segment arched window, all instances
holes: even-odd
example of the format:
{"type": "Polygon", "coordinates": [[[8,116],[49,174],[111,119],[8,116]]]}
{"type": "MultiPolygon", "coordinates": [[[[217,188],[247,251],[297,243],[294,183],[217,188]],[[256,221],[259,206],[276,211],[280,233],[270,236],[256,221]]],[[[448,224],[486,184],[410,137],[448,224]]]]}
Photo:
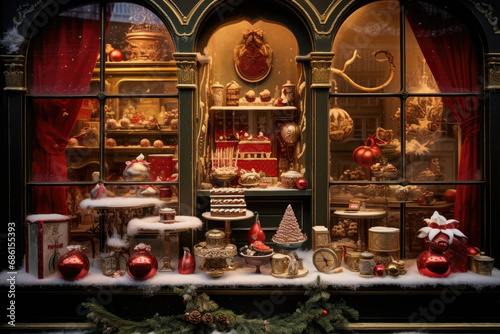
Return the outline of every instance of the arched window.
{"type": "Polygon", "coordinates": [[[28,214],[58,213],[71,216],[74,229],[91,230],[96,214],[80,205],[83,199],[101,196],[104,188],[95,187],[102,184],[106,189],[108,197],[125,197],[160,198],[176,209],[177,177],[178,112],[177,71],[173,58],[174,46],[171,36],[163,22],[150,9],[132,3],[116,2],[103,5],[94,4],[65,9],[32,38],[29,54],[29,64],[27,128],[27,210],[28,214]]]}
{"type": "Polygon", "coordinates": [[[419,229],[425,226],[424,218],[430,218],[435,211],[449,219],[456,219],[471,245],[481,244],[485,185],[484,172],[484,115],[481,62],[479,39],[461,17],[456,17],[450,8],[445,9],[424,1],[378,1],[360,7],[346,19],[336,34],[333,47],[334,59],[330,100],[330,204],[332,211],[333,239],[369,247],[369,227],[377,225],[398,228],[402,236],[400,242],[401,251],[394,249],[395,253],[409,258],[418,256],[424,243],[417,237],[419,229]],[[347,215],[341,208],[350,202],[369,207],[363,220],[347,215]]]}

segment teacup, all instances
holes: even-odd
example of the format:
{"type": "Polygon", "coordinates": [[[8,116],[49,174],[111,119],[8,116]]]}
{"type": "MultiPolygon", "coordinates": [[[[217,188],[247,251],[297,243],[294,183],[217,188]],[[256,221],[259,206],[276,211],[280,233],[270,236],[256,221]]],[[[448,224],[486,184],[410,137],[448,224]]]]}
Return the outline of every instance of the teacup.
{"type": "Polygon", "coordinates": [[[279,254],[274,254],[272,257],[271,263],[272,267],[272,273],[275,274],[287,274],[288,272],[288,268],[291,261],[291,260],[290,256],[283,254],[281,254],[277,253],[279,254]]]}

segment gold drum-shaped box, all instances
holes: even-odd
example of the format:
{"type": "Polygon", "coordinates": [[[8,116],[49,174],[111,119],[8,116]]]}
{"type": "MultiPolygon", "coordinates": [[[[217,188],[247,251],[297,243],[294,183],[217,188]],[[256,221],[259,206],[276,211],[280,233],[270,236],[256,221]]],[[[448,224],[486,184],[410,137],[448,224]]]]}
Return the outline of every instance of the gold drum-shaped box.
{"type": "Polygon", "coordinates": [[[206,241],[206,248],[224,248],[225,246],[225,232],[221,231],[222,230],[212,229],[214,230],[210,230],[205,233],[206,241]]]}

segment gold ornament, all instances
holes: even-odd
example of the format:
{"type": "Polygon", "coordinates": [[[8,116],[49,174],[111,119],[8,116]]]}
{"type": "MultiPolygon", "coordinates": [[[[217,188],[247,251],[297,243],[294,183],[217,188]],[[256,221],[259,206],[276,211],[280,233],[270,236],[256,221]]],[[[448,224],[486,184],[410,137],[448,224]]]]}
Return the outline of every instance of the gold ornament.
{"type": "Polygon", "coordinates": [[[290,145],[294,145],[298,142],[300,134],[300,130],[299,126],[295,123],[293,122],[289,122],[291,123],[286,123],[282,128],[280,132],[280,134],[284,142],[290,145]]]}
{"type": "Polygon", "coordinates": [[[354,123],[348,112],[338,106],[337,102],[335,100],[335,105],[329,112],[330,125],[329,126],[329,135],[331,141],[339,143],[344,142],[352,136],[354,123]]]}

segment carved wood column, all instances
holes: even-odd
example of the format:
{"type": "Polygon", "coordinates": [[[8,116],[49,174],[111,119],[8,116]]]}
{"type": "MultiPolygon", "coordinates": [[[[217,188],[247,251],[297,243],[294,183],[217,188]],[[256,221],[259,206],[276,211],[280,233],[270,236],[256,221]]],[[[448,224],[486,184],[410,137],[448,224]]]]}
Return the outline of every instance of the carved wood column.
{"type": "Polygon", "coordinates": [[[330,52],[310,52],[311,61],[312,81],[311,87],[312,89],[312,115],[313,133],[312,154],[313,178],[312,182],[313,188],[313,225],[319,225],[328,226],[329,216],[329,159],[330,155],[329,148],[329,138],[328,134],[329,126],[329,90],[331,86],[330,79],[331,69],[334,53],[330,52]]]}
{"type": "Polygon", "coordinates": [[[23,183],[25,178],[24,169],[25,164],[24,149],[24,141],[25,129],[24,124],[26,87],[25,72],[25,60],[24,56],[18,55],[0,55],[3,65],[3,72],[5,83],[3,88],[4,94],[2,97],[2,114],[3,118],[2,127],[2,139],[4,147],[4,151],[7,155],[8,173],[4,178],[8,184],[7,189],[11,190],[7,200],[8,214],[5,220],[9,222],[15,222],[17,226],[15,231],[16,235],[16,266],[23,263],[24,246],[23,239],[23,222],[25,218],[25,188],[23,183]]]}
{"type": "Polygon", "coordinates": [[[177,86],[179,93],[179,158],[179,205],[180,215],[195,215],[195,203],[196,187],[193,162],[194,151],[193,142],[193,128],[194,124],[193,117],[196,106],[197,68],[196,53],[174,53],[173,56],[177,63],[178,82],[177,86]]]}
{"type": "Polygon", "coordinates": [[[500,89],[500,53],[490,53],[485,55],[486,59],[486,78],[485,89],[500,89]]]}

